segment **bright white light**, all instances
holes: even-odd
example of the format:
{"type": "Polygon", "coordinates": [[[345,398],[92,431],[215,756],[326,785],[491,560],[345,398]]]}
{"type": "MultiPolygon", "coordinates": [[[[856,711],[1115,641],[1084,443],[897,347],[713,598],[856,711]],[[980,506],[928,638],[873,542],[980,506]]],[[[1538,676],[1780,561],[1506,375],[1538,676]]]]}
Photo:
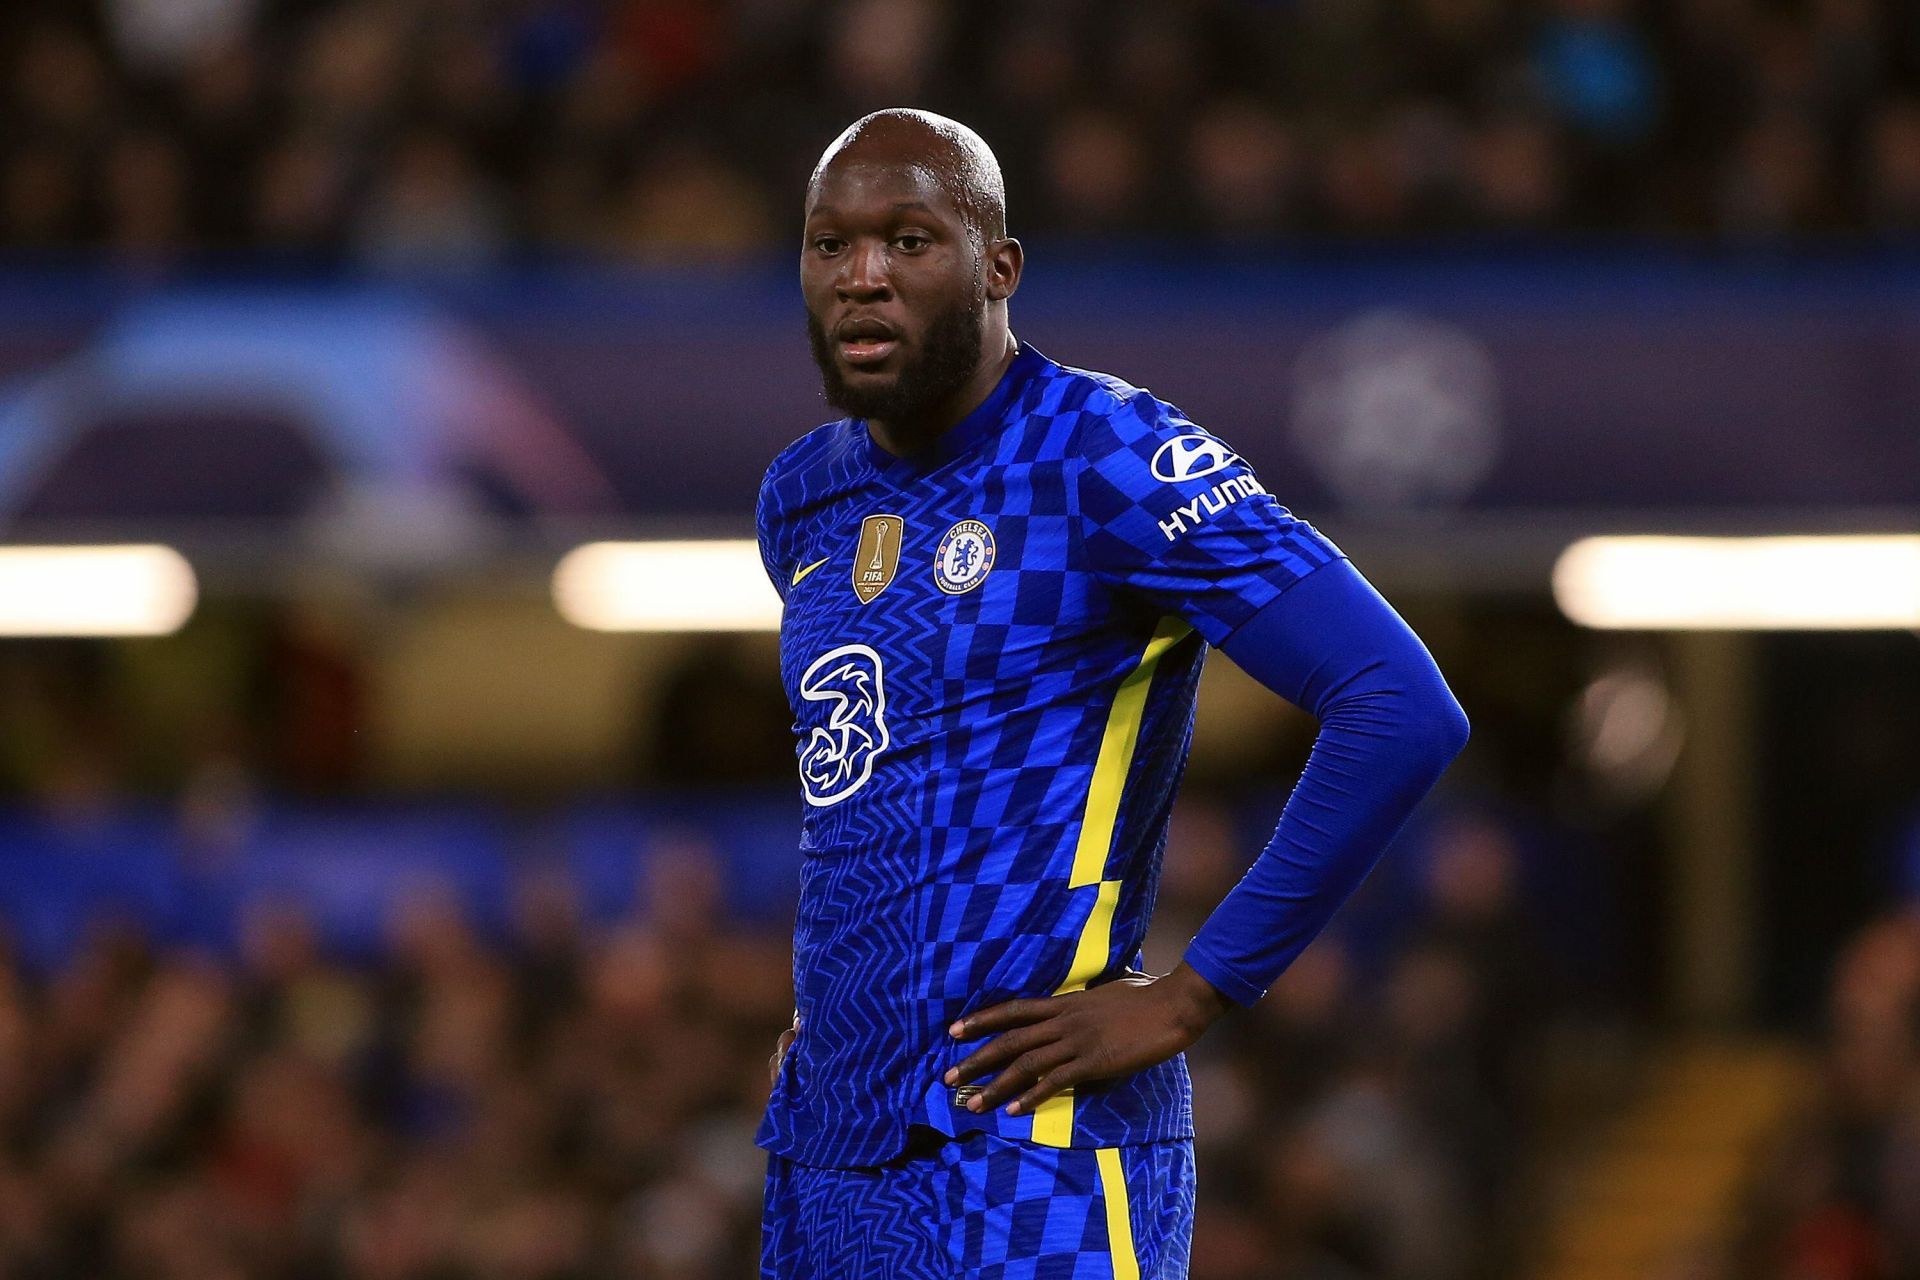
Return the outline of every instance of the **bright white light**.
{"type": "Polygon", "coordinates": [[[185,624],[197,604],[198,590],[193,569],[175,549],[159,545],[119,545],[115,546],[0,546],[0,636],[127,636],[172,634],[185,624]]]}
{"type": "Polygon", "coordinates": [[[1660,630],[1847,629],[1920,629],[1920,535],[1721,538],[1644,536],[1589,538],[1571,545],[1560,557],[1553,571],[1553,593],[1562,611],[1576,623],[1595,628],[1660,630]]]}
{"type": "Polygon", "coordinates": [[[751,540],[603,542],[584,545],[566,554],[554,572],[553,597],[560,614],[576,626],[598,631],[751,631],[778,630],[782,606],[763,569],[756,543],[751,540]]]}

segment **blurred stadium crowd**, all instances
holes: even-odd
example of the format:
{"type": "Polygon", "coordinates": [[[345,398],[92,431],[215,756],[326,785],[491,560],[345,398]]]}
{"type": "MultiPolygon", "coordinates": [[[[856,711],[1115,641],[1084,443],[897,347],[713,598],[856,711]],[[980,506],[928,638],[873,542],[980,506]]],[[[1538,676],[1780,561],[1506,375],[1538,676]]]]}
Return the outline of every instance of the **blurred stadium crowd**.
{"type": "Polygon", "coordinates": [[[1838,957],[1829,993],[1818,1090],[1778,1139],[1750,1187],[1741,1246],[1728,1273],[1768,1280],[1888,1280],[1920,1274],[1920,969],[1920,904],[1911,904],[1862,928],[1838,957]]]}
{"type": "MultiPolygon", "coordinates": [[[[631,851],[638,905],[620,916],[595,918],[577,879],[546,863],[523,869],[504,919],[488,922],[451,886],[393,898],[382,945],[354,960],[328,945],[307,903],[271,894],[246,905],[233,949],[184,947],[135,917],[102,913],[63,961],[0,960],[0,1274],[30,1280],[245,1280],[252,1277],[531,1280],[715,1280],[749,1274],[756,1254],[761,1157],[752,1145],[773,1034],[789,1017],[784,923],[751,925],[728,911],[721,858],[685,829],[669,842],[631,851]]],[[[1548,981],[1517,909],[1515,849],[1496,825],[1467,819],[1441,826],[1420,856],[1414,907],[1392,929],[1320,942],[1263,1005],[1222,1025],[1192,1058],[1201,1093],[1202,1215],[1194,1274],[1203,1280],[1346,1277],[1464,1280],[1500,1274],[1525,1225],[1534,1097],[1528,1063],[1566,988],[1548,981]]],[[[1149,963],[1169,962],[1246,857],[1224,809],[1199,800],[1183,804],[1149,963]]]]}
{"type": "Polygon", "coordinates": [[[1181,0],[981,0],[96,0],[18,0],[0,16],[8,127],[0,152],[0,242],[20,248],[106,247],[141,261],[198,249],[259,249],[384,265],[481,263],[535,252],[665,258],[748,251],[783,243],[805,174],[824,143],[859,111],[906,101],[947,111],[979,126],[1008,166],[1018,228],[1083,236],[1177,235],[1231,244],[1296,236],[1595,229],[1751,238],[1896,232],[1920,227],[1920,10],[1899,0],[1181,0]]]}

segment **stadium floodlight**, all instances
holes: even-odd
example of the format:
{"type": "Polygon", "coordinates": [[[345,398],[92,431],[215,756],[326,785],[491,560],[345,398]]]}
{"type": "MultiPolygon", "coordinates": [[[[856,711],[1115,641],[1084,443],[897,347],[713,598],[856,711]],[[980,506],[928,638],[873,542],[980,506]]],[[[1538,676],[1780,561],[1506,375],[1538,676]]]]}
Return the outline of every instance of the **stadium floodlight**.
{"type": "Polygon", "coordinates": [[[556,607],[568,622],[585,629],[613,632],[656,631],[777,631],[783,605],[767,579],[755,541],[741,540],[674,540],[590,543],[574,549],[561,560],[553,575],[552,590],[556,607]]]}
{"type": "Polygon", "coordinates": [[[1553,593],[1562,612],[1576,623],[1593,628],[1657,630],[1855,630],[1920,628],[1920,535],[1701,537],[1640,536],[1587,538],[1564,550],[1553,570],[1553,593]]]}
{"type": "Polygon", "coordinates": [[[198,600],[198,584],[192,567],[178,551],[163,545],[132,544],[93,546],[0,546],[0,636],[29,637],[148,636],[174,634],[190,619],[198,600]]]}

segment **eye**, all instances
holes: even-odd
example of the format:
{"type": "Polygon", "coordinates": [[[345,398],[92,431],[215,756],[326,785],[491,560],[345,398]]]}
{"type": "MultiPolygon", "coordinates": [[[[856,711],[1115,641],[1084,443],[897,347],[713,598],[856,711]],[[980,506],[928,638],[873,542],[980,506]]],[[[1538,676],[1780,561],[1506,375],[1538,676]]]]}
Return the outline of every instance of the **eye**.
{"type": "Polygon", "coordinates": [[[841,251],[845,246],[845,241],[836,236],[825,235],[815,237],[813,241],[813,249],[824,256],[831,256],[841,251]]]}
{"type": "Polygon", "coordinates": [[[917,252],[927,247],[931,242],[927,237],[917,233],[909,232],[896,236],[893,242],[895,246],[906,252],[912,253],[917,252]]]}

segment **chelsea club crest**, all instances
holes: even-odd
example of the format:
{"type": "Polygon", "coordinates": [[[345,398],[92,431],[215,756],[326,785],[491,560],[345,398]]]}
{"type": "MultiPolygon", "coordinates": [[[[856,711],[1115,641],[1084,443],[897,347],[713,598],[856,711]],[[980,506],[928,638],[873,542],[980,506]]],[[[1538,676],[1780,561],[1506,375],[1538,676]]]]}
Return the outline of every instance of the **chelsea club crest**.
{"type": "Polygon", "coordinates": [[[979,520],[962,520],[948,530],[938,545],[934,570],[937,584],[944,593],[963,594],[979,586],[993,567],[995,555],[995,542],[990,528],[979,520]]]}

